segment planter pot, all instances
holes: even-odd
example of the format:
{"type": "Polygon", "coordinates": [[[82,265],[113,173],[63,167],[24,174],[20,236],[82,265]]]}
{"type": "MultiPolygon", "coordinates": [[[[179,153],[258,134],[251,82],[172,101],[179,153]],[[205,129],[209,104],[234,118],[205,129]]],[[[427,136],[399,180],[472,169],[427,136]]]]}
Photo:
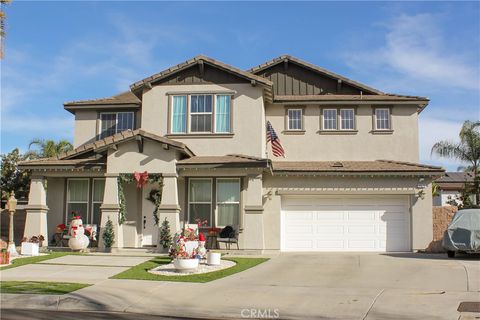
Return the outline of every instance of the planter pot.
{"type": "Polygon", "coordinates": [[[197,269],[199,262],[199,260],[197,259],[174,259],[174,265],[175,269],[179,272],[186,272],[191,271],[197,269]]]}
{"type": "Polygon", "coordinates": [[[21,255],[38,256],[39,254],[39,247],[38,243],[36,243],[22,242],[21,247],[21,255]]]}
{"type": "Polygon", "coordinates": [[[211,252],[207,253],[207,264],[210,265],[220,265],[221,257],[221,253],[216,253],[211,252]]]}
{"type": "Polygon", "coordinates": [[[112,248],[110,247],[105,247],[103,251],[106,253],[111,253],[112,252],[112,248]]]}

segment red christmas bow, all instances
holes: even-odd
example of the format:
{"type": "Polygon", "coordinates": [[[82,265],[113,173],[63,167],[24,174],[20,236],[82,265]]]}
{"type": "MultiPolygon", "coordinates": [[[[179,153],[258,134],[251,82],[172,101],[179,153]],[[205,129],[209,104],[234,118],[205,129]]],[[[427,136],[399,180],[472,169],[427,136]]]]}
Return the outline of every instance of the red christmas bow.
{"type": "Polygon", "coordinates": [[[142,173],[134,171],[134,177],[137,182],[137,188],[143,188],[143,186],[147,183],[148,179],[148,172],[146,171],[142,173]]]}

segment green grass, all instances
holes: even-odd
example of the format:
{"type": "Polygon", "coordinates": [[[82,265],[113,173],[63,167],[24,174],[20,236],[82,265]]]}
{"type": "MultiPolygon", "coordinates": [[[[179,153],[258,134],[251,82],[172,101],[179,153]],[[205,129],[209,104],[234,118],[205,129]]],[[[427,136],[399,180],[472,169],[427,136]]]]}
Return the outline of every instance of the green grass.
{"type": "Polygon", "coordinates": [[[156,275],[148,272],[148,270],[152,269],[161,265],[170,263],[171,259],[167,257],[157,257],[153,259],[133,267],[123,272],[111,277],[111,279],[123,279],[144,280],[165,281],[188,282],[194,282],[203,283],[213,281],[249,269],[268,260],[268,258],[235,258],[233,257],[224,259],[236,262],[235,266],[225,269],[202,274],[196,274],[181,276],[170,276],[156,275]]]}
{"type": "Polygon", "coordinates": [[[52,252],[47,255],[34,256],[32,257],[18,258],[14,259],[10,265],[6,266],[0,267],[0,271],[9,269],[29,264],[32,264],[37,263],[43,261],[52,259],[68,255],[84,255],[80,253],[70,252],[52,252]]]}
{"type": "Polygon", "coordinates": [[[48,294],[59,295],[64,294],[80,289],[90,286],[90,284],[73,283],[53,282],[22,281],[21,281],[0,281],[0,293],[5,294],[48,294]]]}

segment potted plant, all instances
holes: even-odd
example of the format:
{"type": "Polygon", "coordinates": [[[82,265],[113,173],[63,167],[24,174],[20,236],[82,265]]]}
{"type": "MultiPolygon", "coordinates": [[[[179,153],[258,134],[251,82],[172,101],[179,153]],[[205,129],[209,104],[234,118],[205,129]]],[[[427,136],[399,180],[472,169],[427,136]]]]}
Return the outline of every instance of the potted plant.
{"type": "Polygon", "coordinates": [[[189,254],[186,250],[185,246],[185,242],[188,241],[184,236],[178,236],[169,253],[169,255],[173,260],[174,265],[175,269],[179,272],[186,272],[194,270],[198,267],[199,259],[195,259],[195,252],[189,254]]]}
{"type": "Polygon", "coordinates": [[[42,234],[38,236],[32,236],[29,240],[26,236],[22,239],[21,250],[21,254],[24,255],[36,256],[39,255],[39,247],[43,244],[41,243],[45,240],[42,234]]]}
{"type": "Polygon", "coordinates": [[[115,235],[112,221],[108,217],[108,221],[107,221],[102,235],[103,243],[104,241],[105,252],[111,252],[111,248],[115,241],[114,240],[115,235]]]}

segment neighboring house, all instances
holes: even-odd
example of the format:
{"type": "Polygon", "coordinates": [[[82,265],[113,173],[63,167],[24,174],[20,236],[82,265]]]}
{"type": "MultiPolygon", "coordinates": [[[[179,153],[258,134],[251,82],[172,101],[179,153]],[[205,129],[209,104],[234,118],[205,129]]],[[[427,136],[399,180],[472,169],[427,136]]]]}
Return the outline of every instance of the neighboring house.
{"type": "MultiPolygon", "coordinates": [[[[465,183],[473,183],[473,174],[468,172],[446,172],[444,176],[435,181],[437,185],[437,194],[433,198],[433,206],[447,206],[451,205],[452,200],[456,201],[459,205],[463,203],[460,199],[462,192],[465,188],[465,183]]],[[[472,196],[472,201],[474,201],[475,195],[472,196]]]]}
{"type": "Polygon", "coordinates": [[[426,98],[385,93],[290,56],[282,56],[245,71],[204,56],[199,56],[132,84],[129,91],[109,98],[65,103],[64,108],[75,116],[75,149],[57,158],[25,162],[20,166],[33,171],[25,235],[52,233],[57,224],[67,222],[72,211],[80,211],[85,223],[105,224],[109,217],[115,224],[117,247],[137,247],[157,245],[158,229],[152,216],[153,204],[146,199],[156,184],[148,184],[139,190],[134,183],[125,184],[126,222],[118,224],[120,208],[117,179],[120,173],[149,172],[163,175],[163,192],[159,212],[160,220],[169,219],[173,233],[197,218],[208,219],[208,227],[232,225],[239,231],[239,245],[244,249],[295,251],[408,251],[426,248],[432,240],[432,212],[431,181],[444,174],[442,168],[419,164],[418,116],[430,101],[426,98]],[[285,150],[285,157],[274,157],[266,137],[266,121],[272,124],[285,150]],[[43,185],[48,180],[48,191],[43,185]]]}

